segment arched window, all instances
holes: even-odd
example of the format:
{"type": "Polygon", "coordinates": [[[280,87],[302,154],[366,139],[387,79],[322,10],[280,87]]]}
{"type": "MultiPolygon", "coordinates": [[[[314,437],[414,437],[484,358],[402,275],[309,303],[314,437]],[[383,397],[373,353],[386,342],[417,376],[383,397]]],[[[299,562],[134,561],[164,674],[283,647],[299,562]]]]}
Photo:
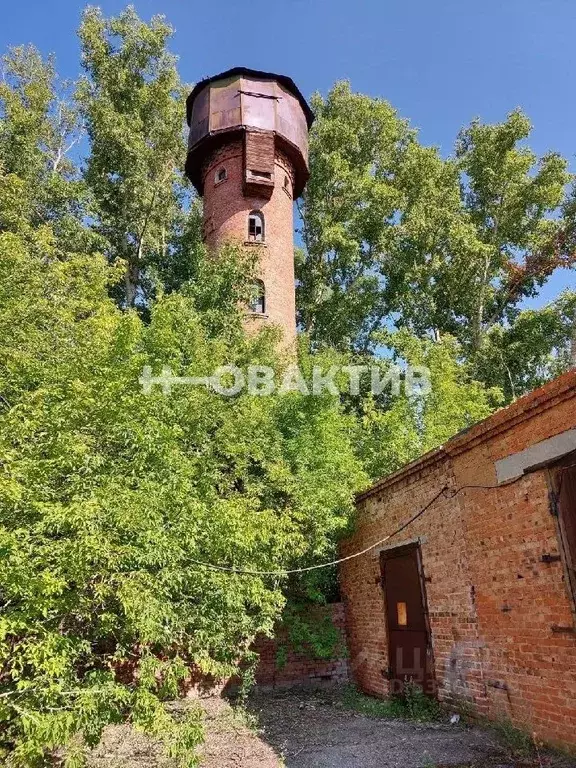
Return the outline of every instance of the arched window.
{"type": "Polygon", "coordinates": [[[227,177],[227,173],[226,168],[222,167],[222,168],[218,169],[215,174],[215,183],[218,183],[224,181],[227,177]]]}
{"type": "Polygon", "coordinates": [[[259,211],[253,211],[249,214],[248,221],[248,240],[255,242],[264,242],[265,237],[264,220],[263,214],[259,211]]]}
{"type": "Polygon", "coordinates": [[[250,307],[253,312],[260,314],[265,314],[266,308],[265,287],[262,280],[256,280],[253,284],[253,296],[250,307]]]}

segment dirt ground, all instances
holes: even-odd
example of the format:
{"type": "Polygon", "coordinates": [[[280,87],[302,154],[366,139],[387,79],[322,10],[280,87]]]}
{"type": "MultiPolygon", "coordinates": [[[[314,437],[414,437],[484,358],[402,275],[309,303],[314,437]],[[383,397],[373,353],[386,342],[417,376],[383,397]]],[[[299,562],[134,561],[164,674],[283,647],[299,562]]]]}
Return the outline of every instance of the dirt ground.
{"type": "MultiPolygon", "coordinates": [[[[277,752],[259,733],[260,726],[249,712],[231,707],[227,701],[217,696],[208,696],[198,699],[184,700],[171,704],[169,708],[176,715],[199,702],[204,711],[205,741],[201,750],[201,768],[285,768],[277,752]]],[[[91,753],[88,760],[88,768],[174,768],[175,763],[164,756],[162,745],[127,725],[107,727],[99,744],[91,753]]]]}
{"type": "MultiPolygon", "coordinates": [[[[576,761],[543,753],[519,757],[491,730],[446,722],[418,723],[403,720],[370,718],[345,708],[341,692],[336,689],[327,689],[320,692],[300,691],[259,693],[253,696],[246,711],[236,711],[224,699],[209,697],[200,700],[205,711],[206,739],[202,752],[202,768],[449,768],[576,768],[576,761]]],[[[101,743],[89,759],[90,768],[167,768],[172,764],[164,758],[158,745],[126,726],[108,728],[101,743]]]]}
{"type": "Polygon", "coordinates": [[[259,695],[253,698],[250,709],[257,714],[262,731],[260,738],[273,745],[277,753],[283,756],[287,768],[444,768],[450,766],[461,768],[516,768],[541,765],[552,768],[575,768],[576,761],[544,755],[516,759],[493,732],[482,728],[444,722],[419,723],[403,720],[370,718],[344,708],[340,691],[328,689],[320,693],[291,692],[259,695]]]}

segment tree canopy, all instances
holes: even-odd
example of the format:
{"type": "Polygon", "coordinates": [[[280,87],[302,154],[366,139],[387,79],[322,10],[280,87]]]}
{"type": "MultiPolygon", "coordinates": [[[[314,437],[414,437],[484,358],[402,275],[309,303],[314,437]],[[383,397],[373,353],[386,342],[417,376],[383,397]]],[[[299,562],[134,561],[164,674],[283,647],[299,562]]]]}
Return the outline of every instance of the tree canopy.
{"type": "MultiPolygon", "coordinates": [[[[311,178],[300,205],[304,248],[298,252],[299,320],[316,346],[330,345],[359,352],[378,352],[383,331],[404,328],[420,338],[438,339],[448,333],[460,342],[463,357],[475,366],[475,374],[482,380],[502,386],[508,397],[520,395],[537,378],[534,355],[517,361],[525,370],[515,370],[512,388],[506,366],[483,368],[486,361],[505,354],[505,341],[522,314],[521,300],[535,296],[557,267],[573,267],[576,257],[574,242],[575,211],[566,160],[554,152],[538,158],[526,145],[531,129],[529,119],[517,109],[502,124],[486,125],[477,120],[459,133],[453,155],[444,159],[435,148],[421,146],[415,133],[387,102],[352,92],[348,82],[340,82],[324,97],[317,95],[312,99],[317,121],[312,129],[310,153],[311,178]]],[[[540,336],[540,354],[555,355],[555,344],[540,336]]],[[[527,326],[525,317],[516,332],[527,326]]]]}

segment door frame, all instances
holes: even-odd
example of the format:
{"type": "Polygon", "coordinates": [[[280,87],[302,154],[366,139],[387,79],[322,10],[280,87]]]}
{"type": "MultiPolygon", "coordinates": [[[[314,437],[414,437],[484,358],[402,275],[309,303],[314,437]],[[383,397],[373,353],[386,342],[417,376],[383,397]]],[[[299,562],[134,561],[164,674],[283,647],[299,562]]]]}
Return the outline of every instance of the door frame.
{"type": "Polygon", "coordinates": [[[388,610],[385,579],[385,565],[387,560],[415,553],[415,557],[420,585],[420,594],[426,632],[426,655],[427,673],[425,677],[426,682],[424,688],[431,688],[423,691],[428,695],[436,699],[438,688],[436,678],[435,661],[427,597],[426,582],[422,557],[421,544],[420,540],[417,540],[382,549],[379,554],[380,576],[380,584],[382,591],[384,606],[384,620],[386,628],[388,667],[388,679],[391,680],[392,668],[390,663],[391,649],[390,628],[388,618],[388,610]]]}
{"type": "Polygon", "coordinates": [[[546,466],[546,477],[550,499],[550,510],[554,518],[557,539],[567,592],[571,607],[574,620],[576,625],[576,570],[576,552],[572,552],[568,542],[562,512],[560,508],[560,487],[559,478],[563,469],[573,468],[576,473],[576,452],[571,452],[552,464],[546,466]]]}

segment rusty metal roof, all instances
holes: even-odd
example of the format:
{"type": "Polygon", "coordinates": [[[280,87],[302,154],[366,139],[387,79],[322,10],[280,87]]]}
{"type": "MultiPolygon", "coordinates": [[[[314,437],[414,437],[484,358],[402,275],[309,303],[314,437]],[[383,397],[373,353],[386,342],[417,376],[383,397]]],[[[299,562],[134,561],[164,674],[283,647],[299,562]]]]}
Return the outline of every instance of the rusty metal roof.
{"type": "Polygon", "coordinates": [[[250,77],[265,79],[275,80],[292,93],[298,100],[306,117],[308,128],[310,128],[314,120],[314,115],[306,100],[292,79],[288,76],[241,67],[236,67],[202,80],[197,83],[189,95],[186,102],[187,112],[187,123],[190,124],[192,109],[192,105],[196,97],[205,86],[213,82],[230,77],[240,76],[244,75],[250,77]]]}

